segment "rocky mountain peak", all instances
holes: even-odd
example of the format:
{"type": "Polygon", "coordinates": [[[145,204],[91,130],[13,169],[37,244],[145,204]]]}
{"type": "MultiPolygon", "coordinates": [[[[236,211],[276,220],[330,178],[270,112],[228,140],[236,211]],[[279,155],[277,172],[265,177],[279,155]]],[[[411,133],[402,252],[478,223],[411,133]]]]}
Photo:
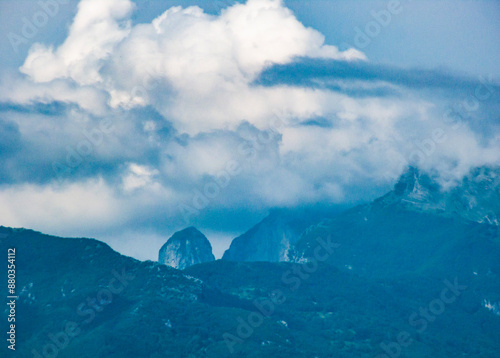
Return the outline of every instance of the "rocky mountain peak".
{"type": "Polygon", "coordinates": [[[446,189],[442,187],[436,179],[428,174],[414,167],[410,167],[400,178],[393,191],[374,201],[375,205],[398,205],[408,209],[426,212],[439,213],[446,216],[459,216],[477,222],[499,225],[500,215],[500,168],[481,167],[473,169],[455,185],[446,189]]]}
{"type": "Polygon", "coordinates": [[[310,226],[332,215],[340,209],[330,208],[301,208],[297,209],[277,209],[270,212],[268,216],[244,233],[233,240],[229,249],[225,251],[222,260],[233,261],[244,261],[248,262],[257,261],[278,262],[295,261],[294,246],[299,239],[301,234],[310,226]]]}
{"type": "Polygon", "coordinates": [[[159,252],[159,262],[161,263],[181,270],[193,265],[201,263],[213,261],[215,260],[209,240],[200,231],[193,227],[189,227],[185,229],[174,233],[162,247],[159,252]]]}
{"type": "Polygon", "coordinates": [[[437,182],[427,174],[425,172],[421,172],[417,167],[410,167],[407,172],[400,177],[394,188],[394,194],[398,197],[408,200],[418,202],[428,202],[434,200],[441,190],[437,182]]]}

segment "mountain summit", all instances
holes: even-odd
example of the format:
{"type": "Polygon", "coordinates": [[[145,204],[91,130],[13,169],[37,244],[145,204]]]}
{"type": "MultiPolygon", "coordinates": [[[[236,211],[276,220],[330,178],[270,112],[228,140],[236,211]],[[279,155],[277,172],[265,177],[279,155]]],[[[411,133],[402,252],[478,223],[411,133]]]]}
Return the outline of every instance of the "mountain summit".
{"type": "Polygon", "coordinates": [[[181,270],[196,264],[208,262],[215,260],[209,240],[200,231],[193,227],[189,227],[181,231],[176,232],[162,247],[159,252],[159,262],[161,263],[181,270]]]}
{"type": "Polygon", "coordinates": [[[461,181],[448,189],[442,188],[436,180],[429,175],[420,171],[416,168],[410,167],[408,171],[401,176],[393,191],[374,201],[375,205],[391,206],[396,205],[401,206],[408,210],[438,214],[449,217],[460,217],[474,222],[492,224],[498,226],[500,221],[500,168],[494,168],[482,167],[471,170],[469,174],[463,177],[461,181]]]}
{"type": "Polygon", "coordinates": [[[324,218],[334,215],[335,212],[341,210],[336,208],[311,208],[307,209],[285,209],[273,210],[268,216],[244,233],[233,240],[229,249],[225,251],[221,260],[246,262],[261,261],[274,262],[293,261],[294,257],[294,247],[301,235],[308,227],[324,218]]]}

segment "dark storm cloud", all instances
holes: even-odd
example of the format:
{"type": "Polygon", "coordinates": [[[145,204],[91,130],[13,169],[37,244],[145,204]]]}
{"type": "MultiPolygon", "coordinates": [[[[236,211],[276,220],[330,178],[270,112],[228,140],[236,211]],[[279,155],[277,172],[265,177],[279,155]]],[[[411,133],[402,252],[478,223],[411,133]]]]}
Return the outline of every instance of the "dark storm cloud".
{"type": "MultiPolygon", "coordinates": [[[[475,78],[468,76],[462,76],[443,69],[424,69],[412,68],[408,69],[364,62],[346,62],[318,59],[299,59],[291,64],[273,66],[262,72],[255,84],[266,86],[272,86],[280,84],[330,88],[335,90],[339,88],[328,84],[329,79],[372,82],[381,81],[412,89],[456,90],[467,91],[473,90],[480,85],[485,85],[495,92],[500,92],[500,84],[490,78],[480,77],[475,78]]],[[[384,95],[384,91],[376,94],[384,95]]]]}

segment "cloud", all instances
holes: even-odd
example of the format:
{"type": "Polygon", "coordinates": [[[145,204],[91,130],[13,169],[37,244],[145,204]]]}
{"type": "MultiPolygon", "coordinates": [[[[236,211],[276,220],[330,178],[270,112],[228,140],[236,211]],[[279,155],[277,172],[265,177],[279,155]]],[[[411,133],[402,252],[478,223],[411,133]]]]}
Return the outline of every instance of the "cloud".
{"type": "MultiPolygon", "coordinates": [[[[208,14],[198,7],[172,7],[149,23],[132,25],[129,19],[135,5],[129,0],[82,0],[65,41],[58,47],[35,44],[20,71],[29,76],[23,80],[16,78],[3,82],[2,95],[7,102],[28,105],[56,101],[77,106],[74,112],[86,112],[96,117],[124,116],[126,121],[116,121],[117,129],[109,139],[109,143],[96,149],[90,159],[113,166],[122,161],[149,168],[158,167],[159,182],[170,185],[178,182],[180,177],[188,178],[194,183],[205,177],[212,176],[234,157],[234,147],[238,145],[240,125],[247,123],[257,130],[266,131],[277,111],[285,113],[282,135],[276,145],[276,157],[283,158],[273,166],[281,166],[291,179],[297,174],[296,157],[305,161],[310,170],[309,178],[302,178],[295,183],[326,179],[320,163],[332,163],[347,173],[365,167],[399,168],[402,156],[407,162],[412,160],[412,152],[405,149],[414,140],[444,126],[436,108],[444,112],[445,96],[454,96],[456,87],[461,87],[463,92],[472,91],[481,82],[439,71],[397,69],[358,61],[367,59],[362,53],[353,49],[341,52],[334,46],[325,44],[323,34],[301,24],[281,0],[252,0],[225,8],[217,15],[208,14]],[[128,114],[133,108],[150,108],[163,119],[151,121],[128,114]],[[159,129],[161,120],[173,128],[176,137],[161,137],[159,129]],[[380,156],[385,152],[400,154],[383,165],[380,156]],[[130,149],[124,144],[133,136],[134,143],[130,149]],[[436,98],[434,89],[439,89],[440,96],[436,98]],[[313,162],[320,168],[311,168],[313,162]]],[[[61,129],[51,137],[65,136],[75,142],[80,136],[73,122],[61,123],[61,129]]],[[[22,136],[33,144],[34,128],[40,128],[40,122],[33,127],[24,126],[19,120],[22,136]]],[[[132,171],[126,185],[130,188],[145,180],[132,171]]],[[[472,131],[468,137],[478,137],[469,144],[478,146],[482,136],[472,131]]],[[[486,91],[499,91],[499,85],[489,84],[486,91]]],[[[381,179],[379,174],[365,173],[364,177],[381,179]]],[[[289,191],[309,193],[298,185],[289,191]]],[[[267,165],[262,164],[251,169],[258,172],[267,165]]],[[[341,198],[341,188],[333,191],[341,198]]],[[[471,128],[475,125],[470,121],[465,125],[471,128]]],[[[460,160],[449,154],[449,160],[460,160]]],[[[319,196],[306,194],[312,200],[319,196]]]]}
{"type": "MultiPolygon", "coordinates": [[[[302,25],[279,0],[253,0],[224,9],[219,16],[208,15],[197,7],[172,7],[148,24],[138,24],[132,27],[127,19],[134,5],[128,0],[82,0],[79,5],[77,14],[64,43],[57,48],[39,44],[33,45],[25,62],[20,70],[36,83],[49,83],[59,80],[70,80],[82,89],[88,87],[89,102],[98,103],[91,96],[105,98],[100,92],[106,92],[109,106],[127,108],[152,104],[160,113],[174,121],[178,129],[192,134],[215,128],[234,128],[245,119],[259,125],[268,117],[276,106],[288,106],[290,96],[298,98],[291,103],[309,103],[308,92],[297,89],[254,89],[249,84],[266,68],[274,64],[286,64],[298,57],[324,58],[345,61],[366,59],[363,53],[353,49],[341,52],[334,46],[324,44],[324,36],[315,30],[302,25]],[[221,105],[230,109],[220,111],[221,105]],[[245,106],[249,102],[254,102],[254,106],[245,106]]],[[[71,97],[63,97],[58,93],[73,93],[69,88],[56,93],[47,91],[42,94],[55,100],[72,101],[71,97]]],[[[76,93],[78,100],[72,99],[85,109],[92,107],[80,99],[82,93],[76,93]]],[[[13,93],[7,98],[24,97],[28,95],[13,93]]],[[[299,114],[305,109],[291,107],[299,114]]],[[[35,100],[36,94],[31,92],[30,98],[35,100]]]]}
{"type": "Polygon", "coordinates": [[[84,0],[79,3],[78,10],[70,29],[68,37],[62,45],[55,50],[52,46],[45,46],[37,43],[31,47],[27,58],[20,71],[28,75],[35,82],[49,82],[55,79],[70,78],[81,85],[94,84],[104,81],[99,72],[102,62],[112,54],[114,47],[128,35],[130,28],[130,23],[121,24],[120,20],[128,16],[133,8],[133,2],[126,0],[84,0]]]}
{"type": "MultiPolygon", "coordinates": [[[[439,70],[403,69],[368,62],[364,54],[355,50],[341,51],[325,42],[323,35],[299,22],[281,0],[253,0],[227,7],[214,16],[196,7],[171,7],[148,23],[134,23],[130,20],[135,7],[130,0],[82,0],[66,39],[58,46],[37,44],[32,47],[19,73],[0,79],[0,195],[2,224],[30,227],[62,235],[95,235],[118,238],[123,231],[130,240],[141,231],[156,243],[189,223],[215,231],[230,227],[233,218],[247,228],[249,216],[255,220],[270,208],[332,203],[352,204],[384,193],[409,163],[440,174],[444,183],[452,181],[477,165],[496,165],[500,163],[499,85],[490,78],[476,79],[439,70]],[[194,209],[187,223],[182,207],[194,209]]],[[[136,251],[141,257],[154,251],[150,247],[136,251]]],[[[132,251],[134,246],[125,243],[121,247],[132,251]]]]}
{"type": "Polygon", "coordinates": [[[461,92],[474,93],[477,87],[481,86],[484,92],[496,93],[500,92],[500,83],[491,76],[483,76],[473,77],[462,74],[457,74],[445,69],[405,68],[365,62],[328,61],[323,59],[301,58],[289,64],[278,64],[264,69],[256,80],[254,84],[269,87],[288,85],[288,86],[300,86],[333,90],[353,95],[378,96],[398,94],[397,89],[447,91],[454,96],[461,92]],[[385,93],[383,89],[392,91],[385,93]]]}
{"type": "Polygon", "coordinates": [[[141,188],[148,186],[149,187],[156,186],[158,185],[153,178],[160,173],[155,169],[150,168],[133,163],[128,165],[128,172],[123,178],[123,189],[128,192],[141,188]]]}
{"type": "Polygon", "coordinates": [[[2,205],[0,209],[0,215],[3,221],[15,227],[22,227],[33,228],[54,233],[69,234],[72,229],[77,231],[102,229],[107,226],[122,223],[124,218],[124,213],[119,200],[114,199],[111,188],[101,179],[87,181],[83,184],[72,184],[64,187],[52,186],[40,186],[29,184],[16,185],[0,188],[0,201],[2,205]]]}
{"type": "Polygon", "coordinates": [[[103,116],[107,114],[109,110],[107,103],[109,95],[102,90],[95,87],[85,86],[78,85],[71,81],[61,80],[54,80],[48,83],[35,83],[22,79],[17,76],[4,77],[0,83],[0,102],[29,106],[44,104],[50,105],[56,102],[65,104],[69,106],[77,106],[91,114],[103,116]]]}

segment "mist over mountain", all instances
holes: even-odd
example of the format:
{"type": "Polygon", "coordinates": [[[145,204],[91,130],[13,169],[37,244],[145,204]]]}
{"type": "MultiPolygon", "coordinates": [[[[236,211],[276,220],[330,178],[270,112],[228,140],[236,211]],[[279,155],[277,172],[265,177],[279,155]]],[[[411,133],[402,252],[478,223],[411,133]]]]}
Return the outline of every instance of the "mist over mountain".
{"type": "MultiPolygon", "coordinates": [[[[331,236],[340,242],[348,241],[350,249],[354,245],[359,245],[359,252],[351,252],[353,259],[351,263],[347,258],[343,266],[350,267],[355,263],[355,267],[373,273],[378,271],[366,265],[370,262],[379,264],[387,254],[394,255],[393,249],[411,251],[414,245],[418,258],[429,265],[429,258],[438,254],[433,251],[437,243],[451,245],[461,243],[463,252],[447,252],[446,254],[462,256],[468,253],[462,245],[475,245],[481,237],[492,235],[495,239],[498,234],[498,218],[500,214],[500,172],[498,167],[491,168],[483,167],[474,169],[460,181],[449,187],[443,187],[437,177],[411,166],[400,178],[392,191],[368,204],[361,205],[341,213],[329,214],[317,212],[313,215],[298,211],[275,211],[244,234],[234,239],[230,247],[223,256],[223,260],[236,261],[300,261],[309,254],[309,250],[315,246],[316,236],[326,237],[331,236]],[[376,251],[372,251],[370,245],[375,245],[376,251]]],[[[496,265],[494,256],[499,253],[485,240],[482,247],[488,254],[490,265],[496,265]]],[[[398,258],[415,269],[416,262],[404,260],[401,252],[398,258]]],[[[482,254],[478,254],[477,261],[485,259],[482,254]]],[[[390,263],[381,266],[389,267],[390,263]]]]}
{"type": "Polygon", "coordinates": [[[409,210],[438,214],[449,217],[454,217],[458,216],[475,222],[499,225],[500,209],[500,167],[482,167],[473,169],[457,183],[453,183],[448,187],[441,187],[438,182],[428,174],[422,172],[413,166],[401,176],[393,191],[376,201],[382,206],[398,205],[409,210]]]}
{"type": "MultiPolygon", "coordinates": [[[[142,262],[123,256],[97,240],[59,238],[23,229],[0,228],[0,250],[16,247],[18,271],[18,357],[42,355],[55,349],[60,357],[228,357],[261,357],[265,355],[276,357],[355,357],[391,356],[403,350],[407,357],[446,357],[463,353],[477,357],[494,357],[500,353],[497,333],[500,328],[498,305],[500,301],[500,230],[494,219],[497,212],[498,178],[496,170],[483,168],[473,171],[452,189],[442,189],[429,175],[411,167],[397,183],[393,191],[374,201],[339,213],[307,214],[299,210],[288,211],[278,210],[235,240],[222,260],[214,261],[209,241],[199,230],[190,227],[174,234],[161,248],[158,262],[142,262]],[[408,346],[393,341],[402,331],[408,336],[408,346]]],[[[7,322],[8,309],[3,309],[3,322],[7,322]]]]}

